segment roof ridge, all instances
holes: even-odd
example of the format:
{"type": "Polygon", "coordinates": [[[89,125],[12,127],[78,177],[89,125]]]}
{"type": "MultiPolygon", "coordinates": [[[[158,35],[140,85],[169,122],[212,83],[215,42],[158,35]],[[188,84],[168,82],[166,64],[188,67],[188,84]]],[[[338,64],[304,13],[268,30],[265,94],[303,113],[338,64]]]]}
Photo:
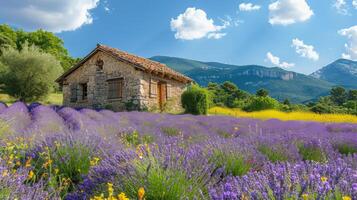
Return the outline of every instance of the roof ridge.
{"type": "Polygon", "coordinates": [[[194,81],[190,78],[162,63],[145,58],[119,49],[98,43],[95,49],[78,63],[56,80],[56,81],[60,81],[79,67],[88,59],[97,51],[103,51],[110,54],[118,59],[128,62],[149,72],[149,73],[153,72],[162,73],[165,77],[165,75],[178,81],[185,82],[190,82],[194,81]]]}

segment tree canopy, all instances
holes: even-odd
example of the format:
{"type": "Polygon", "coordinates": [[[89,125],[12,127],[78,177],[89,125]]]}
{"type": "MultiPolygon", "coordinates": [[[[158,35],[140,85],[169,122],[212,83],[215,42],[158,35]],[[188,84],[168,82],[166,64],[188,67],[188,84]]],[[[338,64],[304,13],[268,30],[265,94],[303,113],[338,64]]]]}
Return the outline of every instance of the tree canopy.
{"type": "Polygon", "coordinates": [[[54,34],[50,32],[42,30],[41,29],[33,32],[26,32],[20,29],[16,30],[7,25],[0,25],[0,48],[6,48],[11,47],[18,50],[21,50],[24,43],[27,42],[30,46],[33,45],[37,46],[42,52],[48,53],[54,56],[58,60],[59,60],[61,65],[64,70],[68,69],[76,63],[79,59],[72,58],[69,54],[67,50],[64,46],[63,40],[58,37],[54,34]]]}
{"type": "Polygon", "coordinates": [[[44,52],[34,45],[30,46],[26,43],[20,47],[20,51],[12,47],[2,50],[2,54],[0,57],[0,82],[1,90],[8,94],[25,102],[36,101],[40,100],[48,95],[55,87],[55,80],[63,71],[63,70],[60,64],[53,55],[44,52]]]}

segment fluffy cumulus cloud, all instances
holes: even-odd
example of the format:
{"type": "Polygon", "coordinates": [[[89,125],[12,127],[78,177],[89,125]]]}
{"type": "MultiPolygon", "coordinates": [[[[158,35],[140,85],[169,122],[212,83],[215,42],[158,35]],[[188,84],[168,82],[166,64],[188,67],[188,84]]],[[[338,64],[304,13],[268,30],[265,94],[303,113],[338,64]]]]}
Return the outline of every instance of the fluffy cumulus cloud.
{"type": "Polygon", "coordinates": [[[242,11],[255,11],[260,9],[262,7],[259,5],[255,5],[251,3],[241,3],[239,6],[239,10],[242,11]]]}
{"type": "Polygon", "coordinates": [[[77,29],[83,25],[92,23],[93,19],[89,11],[92,9],[97,7],[99,0],[66,0],[54,1],[36,0],[32,1],[14,0],[0,0],[0,21],[2,21],[28,30],[43,29],[54,32],[71,31],[77,29]]]}
{"type": "Polygon", "coordinates": [[[356,10],[357,8],[357,0],[353,0],[352,5],[353,5],[356,10]]]}
{"type": "Polygon", "coordinates": [[[306,1],[307,0],[277,0],[269,5],[269,23],[273,25],[288,25],[293,24],[299,22],[303,22],[311,18],[312,15],[314,14],[312,10],[306,1]]]}
{"type": "Polygon", "coordinates": [[[294,63],[282,62],[281,62],[279,57],[275,56],[270,52],[268,52],[266,56],[268,61],[272,63],[274,65],[278,67],[285,68],[289,68],[295,66],[295,64],[294,63]]]}
{"type": "Polygon", "coordinates": [[[333,7],[335,7],[337,9],[338,13],[345,15],[346,15],[350,14],[348,13],[347,4],[345,0],[335,0],[335,4],[334,2],[333,7]]]}
{"type": "Polygon", "coordinates": [[[319,60],[319,54],[314,50],[314,46],[305,44],[304,41],[300,40],[296,38],[292,40],[292,45],[295,49],[296,53],[300,55],[302,57],[304,57],[315,61],[319,60]]]}
{"type": "Polygon", "coordinates": [[[341,35],[347,37],[348,41],[345,45],[346,51],[346,52],[342,54],[342,57],[346,59],[348,59],[357,60],[357,25],[349,28],[343,29],[337,32],[341,35]]]}
{"type": "Polygon", "coordinates": [[[227,34],[220,32],[224,29],[230,24],[225,22],[223,25],[215,25],[214,20],[208,18],[204,10],[193,8],[195,7],[187,8],[185,12],[181,14],[175,19],[171,19],[171,30],[175,32],[175,39],[190,40],[205,38],[220,39],[227,34]]]}

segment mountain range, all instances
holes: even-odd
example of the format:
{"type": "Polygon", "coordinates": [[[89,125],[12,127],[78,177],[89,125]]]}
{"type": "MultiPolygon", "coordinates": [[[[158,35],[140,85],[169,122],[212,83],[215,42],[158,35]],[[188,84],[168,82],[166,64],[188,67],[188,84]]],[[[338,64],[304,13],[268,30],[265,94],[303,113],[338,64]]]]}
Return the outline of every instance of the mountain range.
{"type": "Polygon", "coordinates": [[[205,86],[210,82],[222,83],[225,81],[230,81],[234,83],[241,89],[254,94],[259,89],[263,88],[268,90],[271,96],[280,100],[288,99],[295,103],[302,103],[316,100],[321,96],[328,95],[331,88],[336,85],[357,89],[357,62],[344,59],[340,59],[324,67],[310,75],[306,75],[291,71],[286,70],[276,67],[268,67],[256,65],[245,65],[241,66],[225,64],[216,62],[204,62],[182,58],[163,56],[156,56],[149,59],[166,64],[173,69],[182,73],[192,78],[199,84],[205,86]]]}

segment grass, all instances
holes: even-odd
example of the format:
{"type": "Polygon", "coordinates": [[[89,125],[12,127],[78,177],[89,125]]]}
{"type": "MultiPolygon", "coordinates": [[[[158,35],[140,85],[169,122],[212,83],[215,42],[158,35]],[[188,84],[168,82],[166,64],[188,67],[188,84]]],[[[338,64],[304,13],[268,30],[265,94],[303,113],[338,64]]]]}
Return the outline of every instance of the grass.
{"type": "Polygon", "coordinates": [[[218,115],[225,115],[237,117],[255,118],[265,120],[275,118],[284,121],[294,120],[299,121],[314,121],[318,122],[337,123],[357,123],[357,116],[345,114],[320,114],[308,112],[292,112],[288,113],[275,110],[268,110],[253,112],[245,112],[238,109],[234,109],[218,107],[214,107],[209,110],[209,114],[218,115]]]}
{"type": "MultiPolygon", "coordinates": [[[[62,93],[51,93],[47,98],[39,102],[46,105],[53,105],[51,104],[58,105],[62,105],[62,101],[63,97],[62,98],[62,93]]],[[[3,102],[9,105],[13,104],[16,100],[16,99],[6,94],[2,93],[0,93],[0,102],[3,102]]]]}

